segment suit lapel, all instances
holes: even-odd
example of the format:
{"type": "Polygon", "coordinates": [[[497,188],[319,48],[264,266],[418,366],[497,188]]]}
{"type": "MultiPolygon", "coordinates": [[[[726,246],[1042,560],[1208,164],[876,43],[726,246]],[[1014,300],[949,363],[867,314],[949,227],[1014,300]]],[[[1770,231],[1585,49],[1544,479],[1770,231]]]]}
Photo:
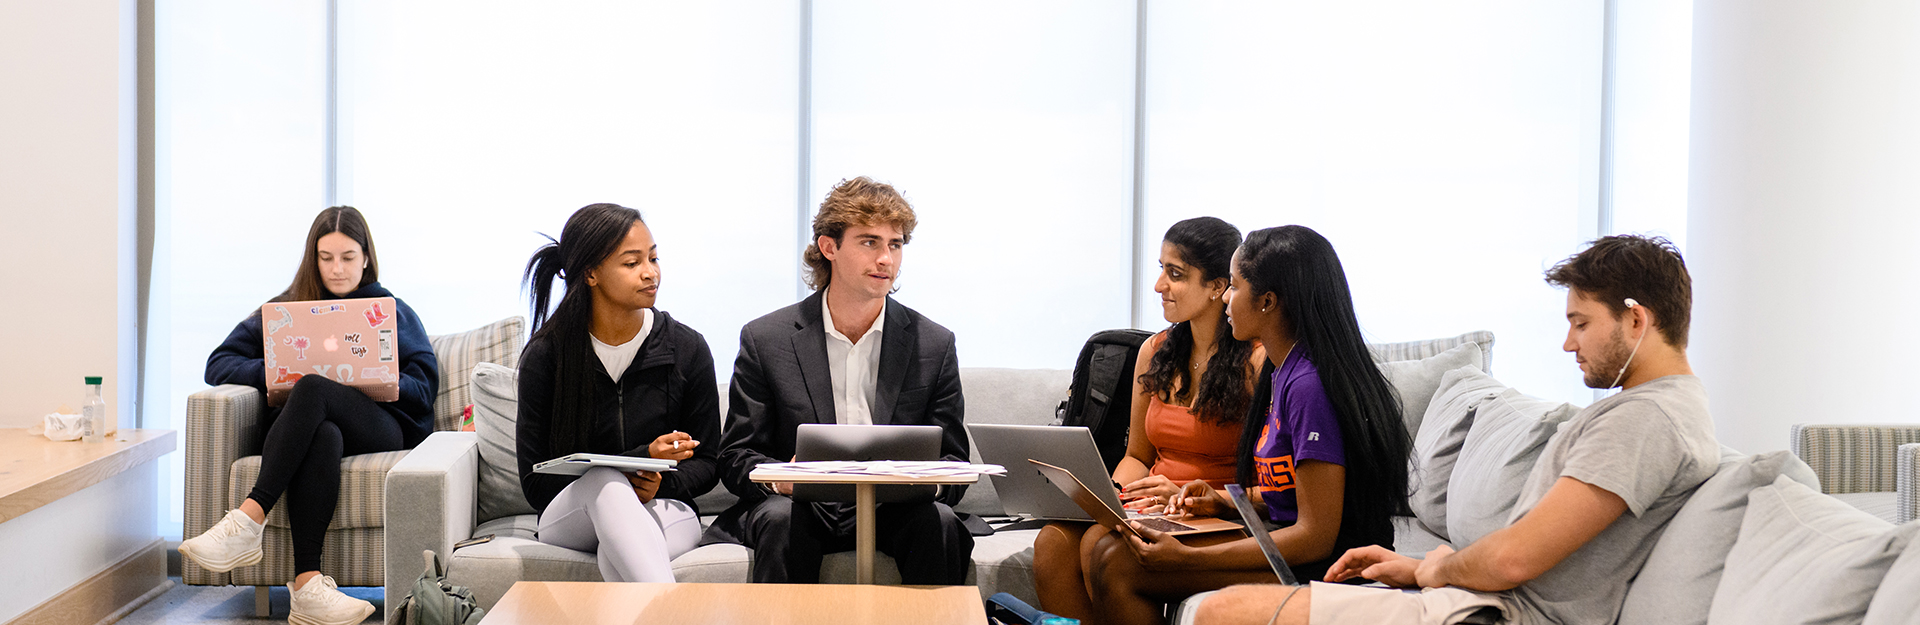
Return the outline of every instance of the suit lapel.
{"type": "Polygon", "coordinates": [[[906,310],[890,298],[887,303],[885,325],[882,334],[881,358],[876,384],[876,395],[872,417],[874,424],[893,424],[895,403],[905,381],[908,368],[917,349],[917,335],[913,330],[910,316],[906,310]]]}
{"type": "Polygon", "coordinates": [[[817,291],[800,305],[800,322],[792,338],[792,345],[800,366],[804,384],[813,407],[813,422],[831,424],[836,422],[834,401],[826,352],[824,321],[820,311],[821,301],[824,291],[817,291]]]}

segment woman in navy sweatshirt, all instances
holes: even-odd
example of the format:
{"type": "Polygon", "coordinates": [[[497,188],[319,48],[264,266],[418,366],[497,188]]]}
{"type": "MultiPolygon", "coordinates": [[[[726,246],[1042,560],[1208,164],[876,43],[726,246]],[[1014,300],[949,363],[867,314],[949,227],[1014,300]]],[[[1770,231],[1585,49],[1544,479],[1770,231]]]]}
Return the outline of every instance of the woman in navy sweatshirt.
{"type": "Polygon", "coordinates": [[[521,359],[518,382],[517,453],[522,486],[530,504],[540,511],[537,530],[541,542],[597,554],[602,577],[609,582],[675,582],[669,560],[697,546],[701,531],[693,498],[712,489],[718,481],[717,447],[701,444],[719,440],[720,430],[714,361],[702,335],[655,308],[661,273],[652,233],[635,210],[609,203],[580,208],[568,221],[559,240],[536,251],[525,274],[532,286],[534,331],[521,359]],[[596,467],[578,476],[533,473],[534,464],[578,452],[677,460],[676,471],[624,473],[610,467],[596,467]],[[565,292],[549,316],[550,291],[556,277],[565,280],[565,292]]]}
{"type": "MultiPolygon", "coordinates": [[[[343,456],[411,449],[433,431],[433,403],[438,393],[438,364],[422,322],[410,307],[396,297],[400,369],[399,400],[377,403],[364,393],[319,375],[307,375],[298,380],[281,408],[268,408],[264,418],[260,473],[246,501],[206,532],[182,543],[179,549],[186,558],[211,571],[222,572],[261,561],[261,531],[268,511],[286,494],[297,576],[290,585],[292,622],[319,625],[358,623],[374,610],[370,603],[339,593],[332,578],[319,572],[325,534],[335,509],[340,483],[340,463],[343,456]]],[[[389,297],[393,294],[378,284],[378,264],[369,228],[361,213],[350,206],[325,208],[314,220],[306,240],[302,262],[289,288],[270,302],[389,297]]],[[[205,378],[210,385],[239,384],[266,391],[261,316],[257,310],[238,325],[208,359],[205,378]]]]}

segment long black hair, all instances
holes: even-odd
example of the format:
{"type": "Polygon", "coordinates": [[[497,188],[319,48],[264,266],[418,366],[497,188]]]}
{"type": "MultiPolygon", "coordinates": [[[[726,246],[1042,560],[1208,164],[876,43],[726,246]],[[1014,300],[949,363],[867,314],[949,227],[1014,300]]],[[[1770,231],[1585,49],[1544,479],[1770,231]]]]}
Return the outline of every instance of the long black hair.
{"type": "MultiPolygon", "coordinates": [[[[1188,364],[1196,346],[1190,322],[1174,323],[1167,332],[1168,336],[1151,356],[1148,371],[1138,378],[1143,388],[1168,403],[1192,399],[1190,412],[1200,421],[1220,425],[1230,424],[1241,419],[1249,404],[1249,380],[1253,373],[1249,360],[1253,344],[1233,338],[1223,306],[1216,326],[1215,351],[1208,361],[1207,373],[1195,388],[1188,364]]],[[[1172,245],[1180,259],[1199,270],[1201,281],[1225,279],[1229,276],[1232,253],[1242,243],[1239,230],[1223,220],[1213,217],[1198,217],[1177,222],[1167,232],[1162,242],[1172,245]]]]}
{"type": "MultiPolygon", "coordinates": [[[[1296,346],[1316,367],[1321,384],[1336,413],[1344,446],[1346,483],[1342,526],[1361,528],[1367,536],[1392,536],[1390,515],[1408,514],[1410,438],[1401,418],[1400,400],[1374,361],[1363,340],[1343,267],[1330,241],[1305,226],[1291,225],[1250,232],[1241,248],[1237,268],[1252,290],[1246,296],[1274,293],[1296,346]]],[[[1260,384],[1239,445],[1237,479],[1244,484],[1253,483],[1253,457],[1272,398],[1272,384],[1260,384]]],[[[1262,373],[1270,376],[1274,368],[1270,362],[1262,373]]]]}
{"type": "Polygon", "coordinates": [[[588,413],[595,399],[590,358],[589,328],[592,315],[592,292],[586,281],[589,273],[615,252],[635,223],[644,223],[638,211],[617,204],[601,203],[581,207],[567,221],[558,240],[548,237],[550,243],[535,250],[523,276],[523,287],[532,287],[532,342],[545,339],[551,342],[555,362],[554,389],[555,404],[549,426],[548,437],[554,457],[587,449],[592,426],[588,413]],[[551,289],[556,278],[564,280],[566,289],[556,305],[552,305],[551,289]]]}

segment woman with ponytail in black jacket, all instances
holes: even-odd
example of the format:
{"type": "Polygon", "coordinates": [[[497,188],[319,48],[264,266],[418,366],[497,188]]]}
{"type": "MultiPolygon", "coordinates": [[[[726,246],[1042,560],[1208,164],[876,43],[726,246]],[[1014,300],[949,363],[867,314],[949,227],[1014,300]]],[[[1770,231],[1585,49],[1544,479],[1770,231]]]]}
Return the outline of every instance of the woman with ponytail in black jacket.
{"type": "Polygon", "coordinates": [[[636,210],[612,204],[595,204],[580,209],[567,221],[560,239],[536,251],[526,271],[533,295],[533,335],[521,358],[518,383],[517,452],[522,486],[530,504],[540,511],[538,533],[541,542],[597,554],[601,574],[607,582],[674,582],[669,560],[697,546],[701,530],[693,498],[713,488],[718,481],[717,447],[702,444],[720,438],[714,363],[703,336],[654,307],[661,276],[654,237],[636,210]],[[533,473],[534,464],[578,452],[678,460],[676,471],[626,473],[598,466],[578,476],[533,473]],[[564,279],[565,292],[549,315],[552,282],[564,279]]]}

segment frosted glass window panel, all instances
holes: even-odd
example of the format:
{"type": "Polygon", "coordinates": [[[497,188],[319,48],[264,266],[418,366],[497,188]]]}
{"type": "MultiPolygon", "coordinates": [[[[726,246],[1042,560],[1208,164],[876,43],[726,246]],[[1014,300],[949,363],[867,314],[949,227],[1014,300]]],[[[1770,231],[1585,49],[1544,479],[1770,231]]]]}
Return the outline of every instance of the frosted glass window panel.
{"type": "MultiPolygon", "coordinates": [[[[165,367],[148,367],[149,383],[168,388],[168,402],[146,412],[146,427],[182,429],[187,395],[203,389],[206,358],[238,322],[289,285],[298,267],[308,226],[324,205],[326,15],[323,3],[265,3],[236,0],[190,0],[157,4],[156,26],[158,215],[171,239],[155,245],[167,255],[157,259],[152,327],[167,334],[165,367]]],[[[162,477],[172,495],[162,497],[161,523],[179,524],[183,516],[182,454],[175,453],[163,464],[162,477]]]]}
{"type": "MultiPolygon", "coordinates": [[[[1150,242],[1141,290],[1151,292],[1159,240],[1171,223],[1193,216],[1216,215],[1247,231],[1288,224],[1306,224],[1330,239],[1343,260],[1363,329],[1371,341],[1415,340],[1486,329],[1498,335],[1494,374],[1523,392],[1585,404],[1591,400],[1572,357],[1559,350],[1565,331],[1563,294],[1542,282],[1542,270],[1576,250],[1596,203],[1602,13],[1600,3],[1374,1],[1333,3],[1206,2],[1152,5],[1147,26],[1146,237],[1150,242]]],[[[1150,327],[1163,324],[1155,297],[1142,298],[1141,320],[1150,327]]]]}
{"type": "Polygon", "coordinates": [[[1665,235],[1684,249],[1687,213],[1692,4],[1691,0],[1617,0],[1613,207],[1616,231],[1665,235]]]}
{"type": "Polygon", "coordinates": [[[1035,3],[1002,1],[944,4],[820,0],[814,3],[812,195],[816,204],[838,180],[864,175],[895,185],[917,209],[919,226],[905,252],[897,298],[956,332],[962,367],[1070,368],[1083,342],[1096,331],[1129,326],[1133,98],[1135,13],[1133,3],[1091,1],[1035,3]]]}
{"type": "Polygon", "coordinates": [[[351,200],[368,213],[381,239],[384,281],[418,310],[432,332],[460,331],[529,310],[519,281],[530,254],[578,208],[595,202],[613,202],[641,210],[660,247],[663,277],[659,306],[707,336],[722,380],[729,376],[742,324],[791,300],[800,260],[795,245],[800,17],[796,3],[745,6],[626,1],[549,3],[435,1],[402,3],[356,2],[342,45],[352,49],[349,71],[351,200]]]}

